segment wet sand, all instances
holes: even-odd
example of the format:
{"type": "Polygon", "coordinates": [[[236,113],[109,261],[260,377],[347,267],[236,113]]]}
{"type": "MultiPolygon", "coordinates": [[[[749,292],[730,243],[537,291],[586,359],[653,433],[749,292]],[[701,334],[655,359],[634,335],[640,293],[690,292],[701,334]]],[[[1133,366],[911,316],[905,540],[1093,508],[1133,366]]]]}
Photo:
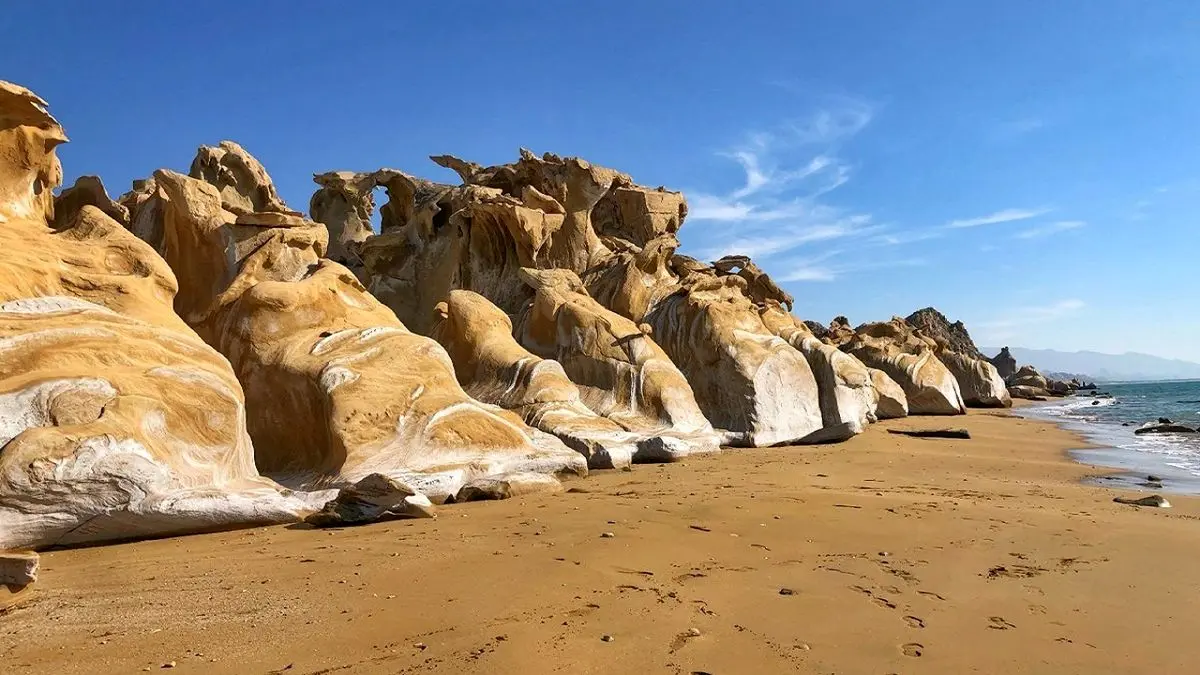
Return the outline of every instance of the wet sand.
{"type": "Polygon", "coordinates": [[[566,494],[443,507],[437,520],[392,522],[336,531],[275,527],[43,554],[41,579],[30,599],[0,617],[0,664],[4,673],[133,673],[174,663],[174,672],[217,673],[920,673],[1184,673],[1200,662],[1194,624],[1200,608],[1200,498],[1168,495],[1175,508],[1160,511],[1114,504],[1114,495],[1144,495],[1081,483],[1099,472],[1067,458],[1082,440],[1045,422],[976,411],[963,419],[914,418],[883,423],[847,443],[819,447],[742,450],[626,472],[596,472],[566,494]],[[927,440],[887,434],[886,428],[915,428],[968,427],[971,440],[927,440]]]}

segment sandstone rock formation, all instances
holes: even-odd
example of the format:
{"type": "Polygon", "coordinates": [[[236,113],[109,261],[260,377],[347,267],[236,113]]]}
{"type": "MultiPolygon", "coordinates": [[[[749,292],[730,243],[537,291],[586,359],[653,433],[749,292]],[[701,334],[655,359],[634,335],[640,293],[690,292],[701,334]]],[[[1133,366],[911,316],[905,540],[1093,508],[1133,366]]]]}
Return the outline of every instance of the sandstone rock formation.
{"type": "Polygon", "coordinates": [[[645,443],[649,438],[630,432],[616,422],[598,414],[583,403],[581,393],[558,362],[536,356],[520,345],[513,336],[513,326],[509,316],[482,296],[470,291],[455,290],[437,308],[439,317],[430,334],[449,352],[459,381],[472,397],[516,412],[530,425],[554,435],[586,457],[591,468],[627,467],[637,451],[639,441],[645,443]]]}
{"type": "Polygon", "coordinates": [[[67,138],[38,97],[22,87],[0,81],[0,311],[0,549],[82,543],[298,519],[310,507],[257,473],[246,428],[242,389],[225,359],[204,343],[170,310],[178,282],[164,261],[105,212],[120,214],[97,181],[82,180],[62,197],[61,218],[55,220],[52,191],[63,179],[55,148],[67,138]]]}
{"type": "MultiPolygon", "coordinates": [[[[785,339],[806,357],[818,384],[820,407],[825,428],[834,429],[843,424],[850,433],[861,433],[867,424],[878,420],[879,397],[870,370],[856,358],[831,345],[822,342],[813,335],[805,323],[798,320],[777,302],[764,303],[761,311],[764,323],[776,334],[785,339]]],[[[903,416],[893,414],[896,409],[885,405],[887,416],[903,416]]]]}
{"type": "Polygon", "coordinates": [[[718,440],[709,421],[702,413],[683,374],[654,341],[629,320],[603,307],[587,293],[576,274],[566,269],[536,270],[524,267],[520,275],[536,292],[528,309],[519,316],[513,331],[518,341],[539,357],[556,360],[581,391],[581,399],[589,409],[648,439],[637,449],[647,460],[660,461],[695,452],[717,450],[718,440]]]}
{"type": "MultiPolygon", "coordinates": [[[[413,334],[365,289],[348,269],[324,257],[328,238],[325,228],[286,208],[262,166],[238,145],[226,141],[216,148],[202,147],[192,166],[192,178],[162,169],[153,175],[157,192],[139,207],[162,213],[163,255],[182,281],[175,309],[201,336],[228,358],[244,387],[250,414],[247,421],[259,469],[294,487],[345,486],[376,472],[401,482],[436,500],[452,496],[467,481],[490,474],[517,471],[586,473],[586,460],[554,437],[529,427],[516,414],[472,400],[457,383],[449,356],[434,340],[413,334]]],[[[131,218],[137,223],[143,214],[136,209],[131,218]]]]}
{"type": "Polygon", "coordinates": [[[905,320],[908,325],[940,343],[944,343],[947,350],[959,353],[972,359],[986,359],[976,346],[962,321],[950,322],[948,318],[936,309],[932,307],[927,307],[909,315],[905,320]]]}
{"type": "MultiPolygon", "coordinates": [[[[747,273],[726,274],[712,268],[695,275],[675,264],[676,234],[686,215],[686,205],[680,193],[640,187],[624,174],[576,159],[524,152],[515,164],[485,167],[448,156],[432,158],[461,175],[463,186],[438,185],[388,168],[369,174],[349,174],[340,179],[358,188],[336,192],[347,204],[320,214],[338,231],[370,212],[369,186],[384,186],[390,199],[381,209],[381,234],[359,245],[371,290],[416,332],[429,334],[436,319],[435,307],[453,290],[473,290],[519,322],[535,296],[521,270],[566,270],[583,282],[578,288],[568,281],[573,297],[590,296],[598,308],[632,323],[632,330],[619,336],[655,345],[684,376],[701,411],[730,443],[762,445],[801,440],[822,430],[817,391],[807,360],[763,325],[750,294],[775,291],[768,278],[747,273]]],[[[335,202],[328,179],[318,178],[322,186],[313,203],[335,202]]],[[[587,342],[572,348],[583,354],[605,352],[611,346],[587,342]]],[[[664,403],[645,401],[653,418],[664,403]]],[[[546,355],[523,339],[520,344],[539,356],[546,355]]],[[[562,362],[570,379],[576,379],[568,363],[562,362]]],[[[614,363],[606,355],[595,362],[614,363]]]]}
{"type": "Polygon", "coordinates": [[[831,332],[841,349],[855,356],[868,366],[881,370],[903,387],[911,414],[949,415],[965,413],[965,406],[957,379],[935,355],[936,342],[915,332],[901,319],[895,318],[890,321],[865,324],[850,332],[844,319],[840,317],[831,324],[831,332]]]}
{"type": "Polygon", "coordinates": [[[922,336],[932,340],[936,356],[955,376],[966,404],[973,407],[1011,407],[1011,397],[1001,376],[993,364],[979,352],[962,322],[951,323],[945,316],[931,306],[913,313],[905,319],[906,323],[922,336]]]}

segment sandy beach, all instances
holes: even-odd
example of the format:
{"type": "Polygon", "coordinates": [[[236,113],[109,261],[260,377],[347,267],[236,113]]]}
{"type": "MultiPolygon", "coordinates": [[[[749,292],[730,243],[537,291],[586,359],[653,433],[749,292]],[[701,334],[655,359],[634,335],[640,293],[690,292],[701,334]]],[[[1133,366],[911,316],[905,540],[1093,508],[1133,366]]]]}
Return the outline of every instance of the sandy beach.
{"type": "Polygon", "coordinates": [[[1006,413],[975,411],[963,419],[910,418],[884,423],[841,445],[732,451],[673,464],[636,466],[632,472],[597,472],[565,494],[443,507],[437,520],[399,521],[333,531],[277,527],[46,553],[32,597],[0,617],[0,659],[6,673],[126,673],[167,668],[196,673],[995,673],[1183,673],[1200,660],[1193,623],[1200,613],[1199,499],[1170,495],[1174,509],[1144,509],[1112,503],[1121,492],[1079,483],[1099,471],[1070,461],[1065,451],[1083,442],[1049,423],[1012,418],[1006,413]],[[925,440],[888,434],[886,430],[946,426],[969,428],[971,440],[925,440]]]}

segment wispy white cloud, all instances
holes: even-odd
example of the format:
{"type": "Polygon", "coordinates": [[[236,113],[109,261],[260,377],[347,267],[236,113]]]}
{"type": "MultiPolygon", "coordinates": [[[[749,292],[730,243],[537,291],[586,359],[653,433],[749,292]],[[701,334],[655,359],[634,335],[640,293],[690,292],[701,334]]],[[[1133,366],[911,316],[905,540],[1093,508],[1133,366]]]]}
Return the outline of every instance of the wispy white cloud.
{"type": "Polygon", "coordinates": [[[827,282],[834,281],[845,275],[863,271],[904,267],[917,267],[926,265],[927,261],[920,258],[914,258],[886,260],[825,262],[832,258],[842,257],[841,250],[829,254],[808,258],[799,258],[778,261],[775,266],[779,271],[778,280],[785,282],[827,282]]]}
{"type": "Polygon", "coordinates": [[[927,229],[925,230],[913,230],[894,232],[881,234],[874,237],[869,242],[876,245],[896,246],[941,238],[946,234],[944,231],[935,229],[927,229]]]}
{"type": "Polygon", "coordinates": [[[1071,220],[1067,221],[1059,221],[1046,225],[1027,229],[1017,233],[1014,237],[1022,239],[1032,239],[1045,237],[1062,232],[1081,228],[1086,226],[1086,222],[1077,220],[1071,220]]]}
{"type": "Polygon", "coordinates": [[[1049,213],[1051,209],[1044,207],[1033,209],[1011,208],[1001,210],[984,216],[950,221],[944,227],[948,229],[960,229],[1025,220],[1033,218],[1049,213]]]}
{"type": "Polygon", "coordinates": [[[1043,117],[1032,115],[1002,121],[994,126],[990,133],[994,140],[1001,141],[1012,140],[1038,131],[1045,128],[1049,125],[1049,121],[1043,117]]]}
{"type": "Polygon", "coordinates": [[[1005,340],[1020,336],[1022,330],[1034,325],[1056,321],[1073,316],[1086,307],[1086,303],[1079,299],[1065,299],[1051,304],[1011,308],[996,315],[991,319],[971,323],[972,332],[978,331],[977,342],[985,342],[1005,340]]]}
{"type": "Polygon", "coordinates": [[[768,130],[747,134],[737,146],[716,154],[739,164],[743,177],[739,186],[725,193],[688,190],[690,228],[685,229],[685,251],[709,260],[732,252],[763,258],[781,254],[803,245],[852,237],[863,237],[883,231],[868,215],[826,205],[821,197],[845,184],[851,178],[852,167],[836,155],[837,144],[860,132],[872,119],[872,106],[854,99],[838,99],[838,105],[819,109],[805,119],[791,120],[768,130]]]}

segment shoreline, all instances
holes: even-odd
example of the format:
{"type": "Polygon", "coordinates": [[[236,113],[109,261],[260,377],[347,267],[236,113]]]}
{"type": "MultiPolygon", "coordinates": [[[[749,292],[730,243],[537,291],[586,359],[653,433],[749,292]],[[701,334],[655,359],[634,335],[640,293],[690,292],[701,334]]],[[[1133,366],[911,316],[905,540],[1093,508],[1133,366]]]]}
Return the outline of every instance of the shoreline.
{"type": "Polygon", "coordinates": [[[1016,417],[1049,423],[1070,434],[1078,440],[1078,446],[1065,450],[1065,455],[1070,461],[1095,469],[1094,474],[1081,479],[1084,484],[1137,491],[1146,494],[1166,494],[1186,496],[1200,495],[1200,478],[1184,470],[1171,466],[1161,459],[1150,457],[1139,457],[1135,452],[1119,446],[1114,442],[1105,443],[1105,437],[1118,431],[1102,425],[1048,415],[1021,416],[1019,411],[1053,407],[1074,397],[1065,397],[1044,402],[1015,400],[1011,413],[1016,417]],[[1161,479],[1154,483],[1148,482],[1150,475],[1161,479]]]}
{"type": "Polygon", "coordinates": [[[669,464],[635,466],[632,472],[603,471],[567,484],[569,493],[447,506],[433,520],[395,521],[329,531],[279,526],[45,553],[32,598],[0,617],[0,658],[13,673],[91,673],[155,671],[170,663],[181,672],[269,673],[814,672],[1059,672],[1182,672],[1200,656],[1185,619],[1200,610],[1200,600],[1178,590],[1199,582],[1198,499],[1172,495],[1173,509],[1140,509],[1111,502],[1121,491],[1081,482],[1098,470],[1069,456],[1086,439],[1051,422],[1020,417],[1021,405],[1011,410],[976,410],[958,419],[919,417],[884,421],[840,445],[735,450],[669,464]],[[971,440],[930,440],[891,435],[885,430],[943,427],[966,427],[971,440]]]}

